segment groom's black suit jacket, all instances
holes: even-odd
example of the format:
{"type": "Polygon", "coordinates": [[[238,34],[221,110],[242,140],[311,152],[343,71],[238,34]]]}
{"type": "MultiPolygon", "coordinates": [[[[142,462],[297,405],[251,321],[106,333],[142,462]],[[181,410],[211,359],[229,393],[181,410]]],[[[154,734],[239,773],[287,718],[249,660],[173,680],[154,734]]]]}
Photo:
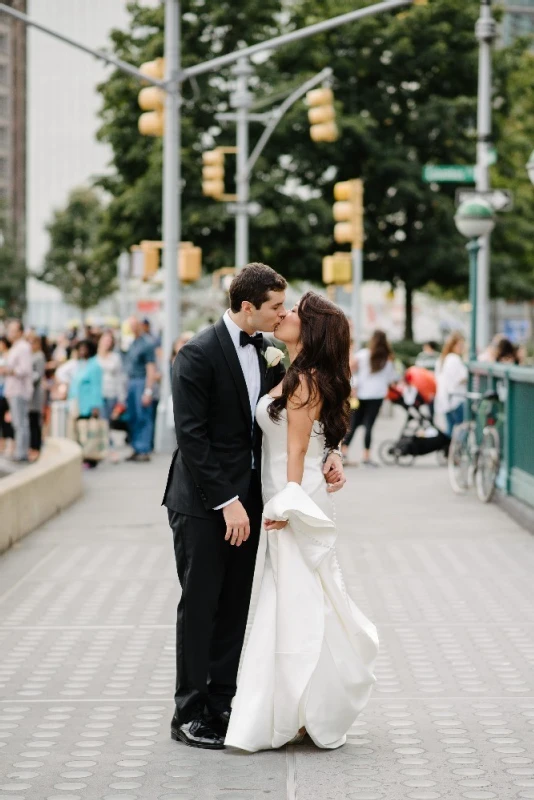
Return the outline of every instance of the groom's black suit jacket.
{"type": "MultiPolygon", "coordinates": [[[[174,362],[172,374],[172,392],[176,434],[178,447],[173,455],[163,502],[167,508],[186,515],[208,519],[219,513],[212,510],[238,495],[242,498],[246,496],[250,485],[253,451],[255,464],[259,476],[261,467],[261,431],[252,416],[247,388],[235,347],[224,321],[220,319],[216,324],[196,336],[180,350],[174,362]]],[[[258,353],[261,378],[260,397],[269,392],[282,380],[284,369],[282,364],[269,368],[263,355],[258,353]]],[[[262,352],[272,343],[264,337],[262,352]]]]}

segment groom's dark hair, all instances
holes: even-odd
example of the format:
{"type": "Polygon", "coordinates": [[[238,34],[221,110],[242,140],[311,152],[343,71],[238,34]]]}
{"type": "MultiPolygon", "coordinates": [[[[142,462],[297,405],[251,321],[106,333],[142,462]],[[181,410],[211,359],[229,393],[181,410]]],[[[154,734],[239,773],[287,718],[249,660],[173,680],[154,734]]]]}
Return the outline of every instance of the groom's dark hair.
{"type": "Polygon", "coordinates": [[[287,281],[270,267],[262,263],[255,262],[247,265],[234,277],[229,290],[231,312],[238,313],[241,309],[242,304],[245,300],[251,303],[258,309],[267,301],[269,292],[283,292],[287,287],[287,281]]]}

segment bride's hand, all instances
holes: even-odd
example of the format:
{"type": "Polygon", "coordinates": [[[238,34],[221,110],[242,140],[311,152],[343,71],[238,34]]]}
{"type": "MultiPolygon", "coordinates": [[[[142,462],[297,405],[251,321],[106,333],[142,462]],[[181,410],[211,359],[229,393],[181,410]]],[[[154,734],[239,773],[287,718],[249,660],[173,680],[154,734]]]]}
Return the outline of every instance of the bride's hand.
{"type": "Polygon", "coordinates": [[[342,462],[341,458],[336,454],[331,453],[325,463],[323,470],[327,484],[327,491],[330,493],[334,493],[342,489],[346,482],[346,478],[344,474],[342,462]]]}
{"type": "Polygon", "coordinates": [[[264,519],[264,526],[266,531],[275,530],[281,530],[287,526],[288,522],[286,521],[277,521],[268,519],[264,519]]]}

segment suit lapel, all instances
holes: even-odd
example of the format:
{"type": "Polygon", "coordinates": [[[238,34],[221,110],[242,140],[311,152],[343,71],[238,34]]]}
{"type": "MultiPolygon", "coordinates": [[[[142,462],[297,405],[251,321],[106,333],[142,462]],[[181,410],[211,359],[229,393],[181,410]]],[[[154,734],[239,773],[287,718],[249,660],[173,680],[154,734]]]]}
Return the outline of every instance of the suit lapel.
{"type": "Polygon", "coordinates": [[[249,427],[252,428],[252,420],[249,396],[243,372],[236,351],[234,343],[222,318],[215,325],[215,331],[234,380],[243,410],[249,423],[249,427]]]}

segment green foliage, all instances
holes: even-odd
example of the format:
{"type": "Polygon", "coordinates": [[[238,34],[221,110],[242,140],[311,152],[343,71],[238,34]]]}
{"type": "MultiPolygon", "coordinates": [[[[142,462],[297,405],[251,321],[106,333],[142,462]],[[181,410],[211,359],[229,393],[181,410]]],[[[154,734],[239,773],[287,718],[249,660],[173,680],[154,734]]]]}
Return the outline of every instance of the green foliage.
{"type": "Polygon", "coordinates": [[[57,287],[63,294],[65,301],[84,311],[94,306],[103,298],[110,294],[115,288],[116,264],[115,260],[107,260],[98,243],[98,232],[103,220],[103,206],[97,193],[94,189],[79,188],[72,191],[65,208],[55,212],[52,222],[47,226],[51,241],[40,279],[57,287]]]}
{"type": "Polygon", "coordinates": [[[518,40],[513,47],[498,53],[496,60],[497,75],[501,85],[501,93],[496,95],[494,102],[497,137],[498,161],[493,170],[492,185],[514,190],[514,211],[500,215],[492,237],[493,254],[492,261],[492,289],[494,294],[513,301],[534,300],[534,190],[526,171],[526,163],[534,146],[534,92],[532,78],[534,71],[534,55],[528,47],[528,40],[518,40]]]}
{"type": "Polygon", "coordinates": [[[14,231],[5,215],[0,213],[0,228],[2,235],[0,246],[0,318],[22,317],[25,305],[26,264],[18,257],[14,231]]]}
{"type": "MultiPolygon", "coordinates": [[[[381,14],[282,48],[257,65],[252,91],[264,107],[266,97],[275,101],[325,66],[332,66],[341,137],[336,144],[312,143],[304,103],[297,103],[284,117],[255,167],[250,194],[264,209],[251,223],[251,259],[269,263],[291,279],[321,280],[321,258],[333,250],[332,187],[336,181],[360,176],[365,180],[365,278],[406,283],[408,339],[411,335],[411,300],[414,291],[431,283],[455,294],[466,294],[468,266],[464,242],[454,227],[454,186],[423,184],[420,174],[425,163],[474,164],[476,136],[477,44],[473,31],[479,8],[477,0],[434,0],[427,6],[412,7],[406,14],[381,14]]],[[[119,252],[144,238],[161,238],[161,141],[140,136],[137,132],[139,83],[116,70],[100,88],[103,99],[101,139],[112,146],[114,174],[99,181],[111,198],[98,231],[100,249],[107,259],[114,262],[119,252]]],[[[209,270],[234,263],[234,222],[223,205],[201,195],[201,151],[215,145],[235,143],[234,125],[221,129],[214,114],[229,109],[229,93],[233,86],[230,68],[184,85],[182,137],[182,238],[202,246],[204,266],[209,270]]],[[[324,18],[354,9],[353,0],[295,0],[289,5],[282,0],[206,3],[199,0],[183,0],[182,58],[185,67],[324,18]]],[[[531,67],[525,70],[525,44],[498,53],[496,79],[497,145],[500,157],[494,183],[507,182],[526,143],[533,131],[521,117],[532,114],[531,67]]],[[[509,296],[529,286],[532,207],[523,167],[517,213],[502,218],[494,237],[495,287],[509,296]]],[[[112,32],[113,52],[136,65],[163,54],[163,10],[144,8],[132,2],[130,30],[112,32]]],[[[251,142],[259,135],[259,125],[251,124],[251,142]]],[[[227,159],[227,174],[231,176],[233,160],[227,159]]]]}

